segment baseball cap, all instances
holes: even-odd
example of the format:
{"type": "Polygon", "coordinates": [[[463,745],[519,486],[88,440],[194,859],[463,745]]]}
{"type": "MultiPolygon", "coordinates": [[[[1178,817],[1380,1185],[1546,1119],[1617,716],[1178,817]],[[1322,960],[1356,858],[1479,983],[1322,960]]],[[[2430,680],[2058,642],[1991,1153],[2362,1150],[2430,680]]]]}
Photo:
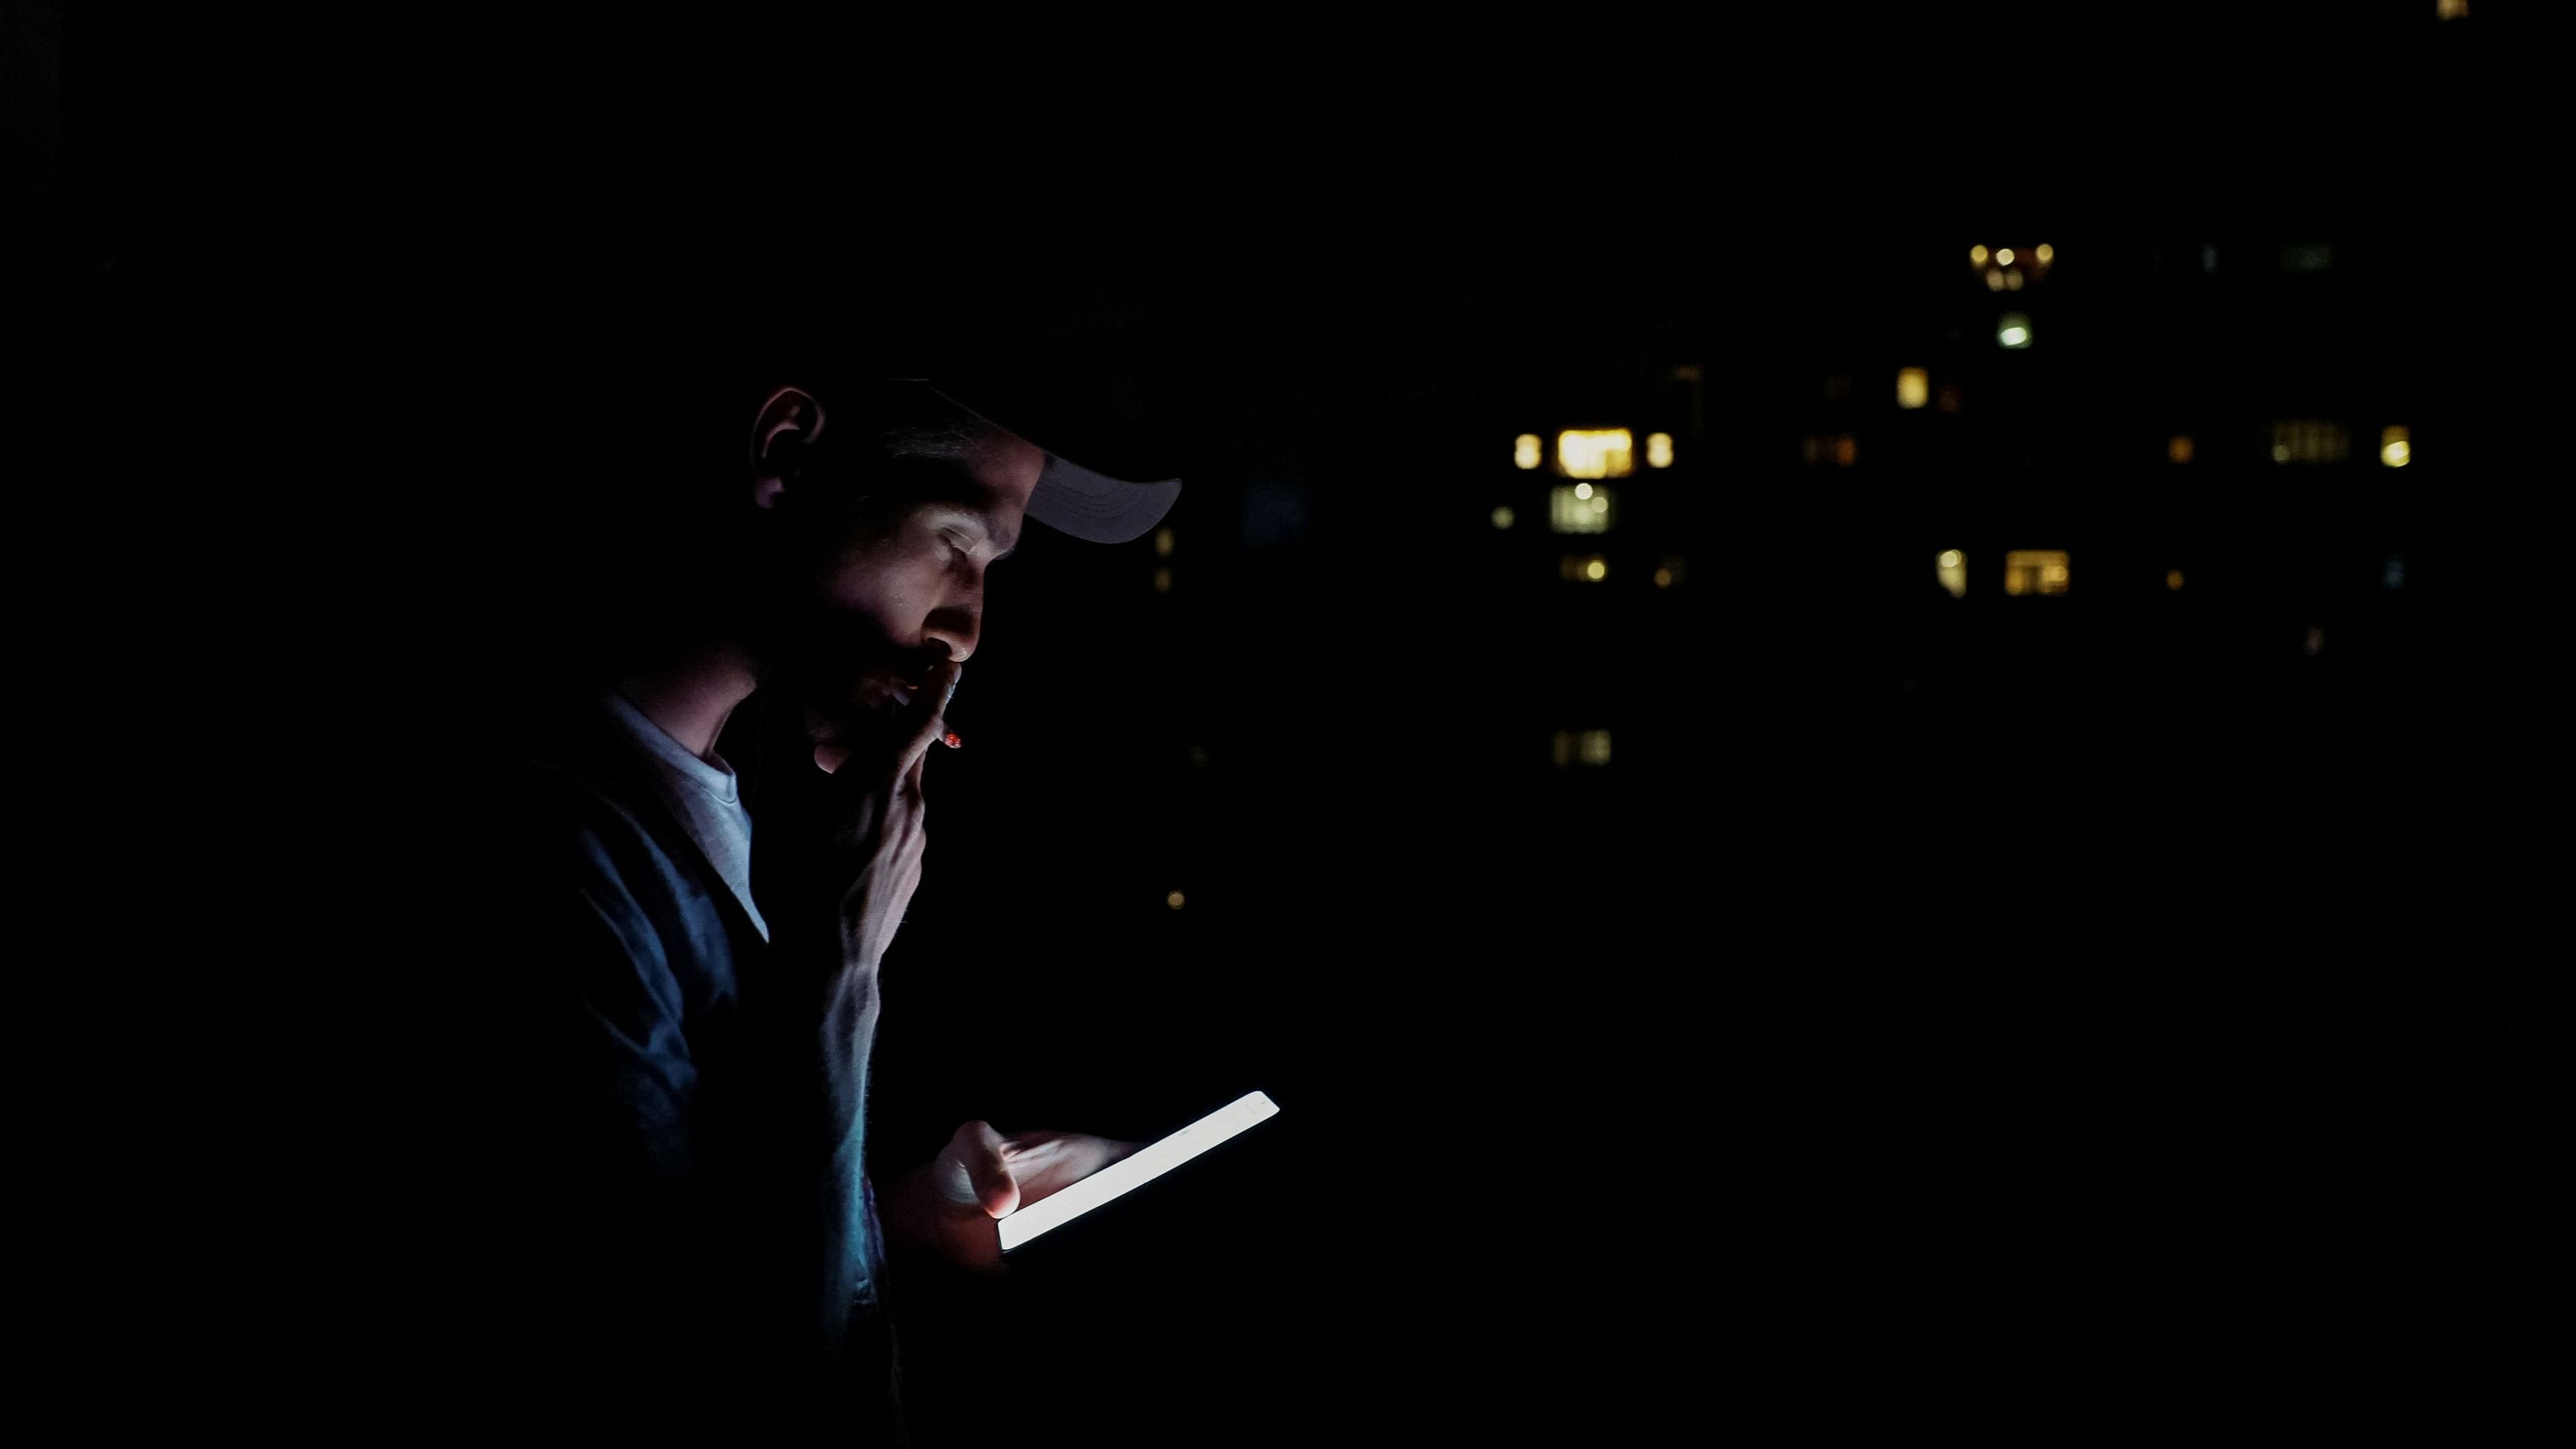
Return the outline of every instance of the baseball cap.
{"type": "Polygon", "coordinates": [[[1046,463],[1026,509],[1026,516],[1061,532],[1093,543],[1114,544],[1130,542],[1158,526],[1179,496],[1183,480],[1168,475],[1170,457],[1156,454],[1143,425],[1145,396],[1132,380],[1113,375],[1085,380],[943,369],[938,375],[895,379],[919,384],[969,414],[1025,440],[1046,453],[1046,463]],[[1088,462],[1079,464],[1060,449],[1080,453],[1088,462]]]}

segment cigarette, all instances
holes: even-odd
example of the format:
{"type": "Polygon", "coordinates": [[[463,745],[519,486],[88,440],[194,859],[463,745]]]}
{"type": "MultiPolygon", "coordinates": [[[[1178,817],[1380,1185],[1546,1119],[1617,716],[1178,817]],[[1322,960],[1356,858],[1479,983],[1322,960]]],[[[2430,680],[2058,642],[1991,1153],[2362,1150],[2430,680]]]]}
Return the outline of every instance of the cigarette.
{"type": "Polygon", "coordinates": [[[962,739],[956,731],[948,731],[943,736],[943,742],[952,749],[962,747],[962,739]]]}

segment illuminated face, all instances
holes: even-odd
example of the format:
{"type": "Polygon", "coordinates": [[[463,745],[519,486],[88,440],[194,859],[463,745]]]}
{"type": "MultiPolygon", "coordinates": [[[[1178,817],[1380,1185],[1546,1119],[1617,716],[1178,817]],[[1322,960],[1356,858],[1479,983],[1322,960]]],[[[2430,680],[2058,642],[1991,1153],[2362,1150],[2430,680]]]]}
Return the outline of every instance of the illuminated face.
{"type": "Polygon", "coordinates": [[[807,709],[809,731],[818,744],[852,743],[911,697],[937,662],[970,658],[981,638],[986,570],[1016,547],[1028,502],[1046,462],[1042,451],[1015,436],[996,432],[953,460],[907,463],[902,505],[850,522],[816,526],[827,531],[799,540],[800,565],[752,643],[767,687],[781,687],[807,709]]]}

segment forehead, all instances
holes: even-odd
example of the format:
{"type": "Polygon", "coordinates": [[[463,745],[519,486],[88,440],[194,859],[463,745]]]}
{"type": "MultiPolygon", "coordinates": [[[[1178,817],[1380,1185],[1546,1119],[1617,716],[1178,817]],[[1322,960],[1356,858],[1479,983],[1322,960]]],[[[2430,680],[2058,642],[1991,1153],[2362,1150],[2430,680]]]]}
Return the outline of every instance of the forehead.
{"type": "Polygon", "coordinates": [[[1015,524],[1021,517],[1046,465],[1047,457],[1042,450],[1015,435],[996,430],[968,455],[968,468],[977,491],[983,495],[987,506],[1006,515],[1015,524]]]}

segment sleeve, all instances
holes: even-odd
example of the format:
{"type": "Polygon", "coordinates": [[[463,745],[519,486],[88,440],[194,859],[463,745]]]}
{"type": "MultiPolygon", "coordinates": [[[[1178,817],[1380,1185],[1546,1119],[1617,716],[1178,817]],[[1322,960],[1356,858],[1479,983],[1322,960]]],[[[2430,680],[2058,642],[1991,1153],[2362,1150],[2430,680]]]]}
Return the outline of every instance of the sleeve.
{"type": "Polygon", "coordinates": [[[504,1191],[505,1280],[494,1309],[513,1367],[594,1430],[613,1419],[668,1430],[675,1415],[704,1412],[720,1423],[770,1422],[806,1403],[839,1347],[833,1309],[846,1319],[851,1293],[849,1209],[863,1191],[854,1172],[857,1120],[840,1113],[830,1065],[773,1026],[767,1040],[736,1040],[715,1057],[690,1039],[684,992],[665,941],[667,902],[651,887],[661,863],[639,834],[595,818],[557,840],[565,849],[530,878],[524,922],[497,963],[516,988],[491,1004],[515,1023],[497,1130],[513,1139],[514,1190],[504,1191]]]}

